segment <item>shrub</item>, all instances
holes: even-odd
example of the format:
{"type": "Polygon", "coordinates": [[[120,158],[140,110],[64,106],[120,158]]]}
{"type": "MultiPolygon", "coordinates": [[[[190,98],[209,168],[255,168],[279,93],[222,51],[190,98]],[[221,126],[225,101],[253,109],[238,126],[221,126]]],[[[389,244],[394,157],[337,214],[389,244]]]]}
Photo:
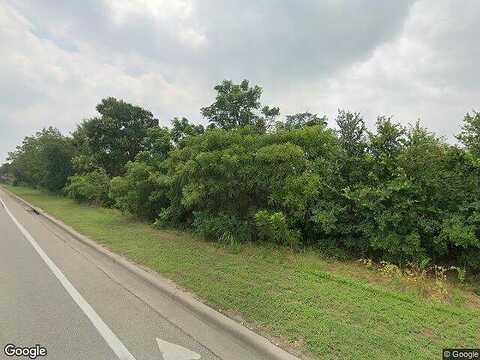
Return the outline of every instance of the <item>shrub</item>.
{"type": "Polygon", "coordinates": [[[98,205],[110,205],[111,201],[108,195],[110,188],[110,180],[105,171],[98,169],[83,175],[76,175],[69,178],[69,182],[64,191],[71,198],[79,202],[87,202],[98,205]]]}
{"type": "Polygon", "coordinates": [[[205,212],[194,212],[194,216],[193,227],[196,232],[207,239],[226,243],[239,242],[245,242],[251,240],[251,231],[249,225],[246,221],[243,221],[234,216],[225,214],[212,214],[205,212]]]}
{"type": "Polygon", "coordinates": [[[318,193],[321,185],[321,173],[317,175],[315,161],[322,161],[324,167],[328,166],[329,160],[338,148],[334,133],[322,126],[310,126],[306,128],[262,134],[247,128],[226,131],[219,129],[209,130],[201,135],[187,138],[182,147],[171,152],[168,161],[168,175],[171,180],[170,197],[172,210],[169,214],[176,218],[172,221],[189,225],[193,223],[193,212],[207,213],[214,217],[224,218],[228,214],[243,223],[249,224],[250,238],[256,238],[254,214],[260,209],[268,208],[276,212],[282,212],[295,232],[301,234],[309,225],[311,205],[318,193]]]}
{"type": "Polygon", "coordinates": [[[257,235],[260,240],[284,245],[296,245],[299,241],[299,234],[289,229],[288,227],[286,218],[284,214],[280,212],[273,212],[265,210],[261,210],[255,214],[255,223],[257,231],[257,235]]]}
{"type": "Polygon", "coordinates": [[[162,208],[159,213],[158,216],[153,225],[155,228],[160,229],[172,226],[173,227],[181,225],[174,222],[174,217],[172,213],[172,208],[170,207],[166,207],[168,208],[162,208]]]}
{"type": "Polygon", "coordinates": [[[336,131],[327,127],[326,118],[307,113],[288,116],[286,123],[269,126],[280,111],[276,108],[259,107],[260,87],[250,87],[248,82],[237,85],[227,81],[214,88],[218,91],[216,102],[201,111],[211,122],[207,130],[189,123],[187,119],[174,119],[172,130],[158,126],[158,120],[148,111],[112,98],[104,99],[97,109],[101,116],[82,122],[70,139],[51,127],[25,139],[9,157],[10,164],[0,168],[0,177],[21,184],[58,190],[73,171],[76,175],[69,178],[65,193],[76,200],[108,205],[113,204],[121,210],[155,222],[155,226],[191,227],[206,238],[226,242],[259,240],[280,245],[302,243],[335,252],[364,256],[401,265],[426,261],[447,267],[455,266],[466,271],[480,271],[480,113],[466,114],[459,138],[461,144],[451,145],[417,124],[407,128],[384,116],[377,118],[376,129],[367,130],[363,118],[357,113],[338,111],[336,131]],[[110,182],[108,174],[117,175],[110,182]]]}
{"type": "Polygon", "coordinates": [[[166,193],[168,179],[152,166],[140,161],[136,161],[127,163],[127,172],[125,176],[112,178],[111,185],[110,196],[116,207],[125,212],[133,214],[141,218],[152,220],[157,217],[161,209],[166,207],[169,203],[166,193]]]}

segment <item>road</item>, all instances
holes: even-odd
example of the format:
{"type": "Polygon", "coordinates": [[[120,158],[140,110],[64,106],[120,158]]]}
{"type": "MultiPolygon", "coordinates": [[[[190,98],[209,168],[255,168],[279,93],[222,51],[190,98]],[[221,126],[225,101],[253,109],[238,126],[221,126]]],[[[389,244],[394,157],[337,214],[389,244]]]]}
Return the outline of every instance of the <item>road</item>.
{"type": "Polygon", "coordinates": [[[133,360],[178,360],[201,359],[207,360],[222,359],[228,360],[263,359],[260,355],[243,343],[210,324],[206,323],[194,314],[120,266],[67,234],[31,211],[0,190],[0,285],[0,358],[13,359],[4,354],[4,345],[11,344],[24,347],[38,344],[47,349],[47,356],[36,359],[81,360],[133,360]]]}

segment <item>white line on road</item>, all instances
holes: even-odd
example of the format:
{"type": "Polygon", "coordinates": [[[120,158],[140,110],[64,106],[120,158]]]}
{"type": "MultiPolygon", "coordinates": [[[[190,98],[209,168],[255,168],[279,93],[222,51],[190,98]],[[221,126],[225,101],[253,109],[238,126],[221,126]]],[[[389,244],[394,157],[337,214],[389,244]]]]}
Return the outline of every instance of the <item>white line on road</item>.
{"type": "Polygon", "coordinates": [[[41,248],[33,237],[17,220],[10,211],[1,198],[0,201],[7,213],[25,237],[30,243],[46,264],[57,278],[68,293],[86,315],[97,330],[101,335],[112,350],[116,354],[120,360],[135,360],[134,357],[120,340],[100,317],[90,305],[74,287],[61,271],[41,248]]]}
{"type": "Polygon", "coordinates": [[[196,360],[201,359],[201,355],[197,353],[183,347],[179,345],[165,341],[161,339],[157,338],[156,340],[160,351],[162,354],[164,360],[196,360]]]}

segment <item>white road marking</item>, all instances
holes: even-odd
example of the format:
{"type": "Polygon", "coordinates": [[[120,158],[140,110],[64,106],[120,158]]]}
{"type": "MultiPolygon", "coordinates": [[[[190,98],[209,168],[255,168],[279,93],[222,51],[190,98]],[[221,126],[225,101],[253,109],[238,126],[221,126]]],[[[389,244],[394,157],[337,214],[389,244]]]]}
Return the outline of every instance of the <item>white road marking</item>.
{"type": "Polygon", "coordinates": [[[120,340],[100,317],[90,305],[74,287],[61,271],[41,248],[33,237],[17,220],[10,211],[1,198],[0,202],[10,217],[25,237],[30,243],[46,264],[57,278],[68,293],[88,318],[112,350],[120,360],[135,360],[134,356],[132,355],[120,340]]]}
{"type": "Polygon", "coordinates": [[[156,340],[160,351],[162,354],[164,360],[197,360],[201,358],[201,355],[183,347],[179,345],[167,342],[158,338],[156,340]]]}

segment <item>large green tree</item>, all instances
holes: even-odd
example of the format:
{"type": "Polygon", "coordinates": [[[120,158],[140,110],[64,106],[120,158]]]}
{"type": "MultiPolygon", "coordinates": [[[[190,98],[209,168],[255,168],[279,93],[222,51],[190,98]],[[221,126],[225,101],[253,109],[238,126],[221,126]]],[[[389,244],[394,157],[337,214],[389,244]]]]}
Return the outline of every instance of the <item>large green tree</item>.
{"type": "Polygon", "coordinates": [[[44,187],[52,191],[58,191],[62,189],[66,183],[67,179],[72,173],[72,158],[74,154],[74,149],[70,139],[62,135],[58,129],[50,127],[37,132],[34,136],[25,137],[21,145],[17,146],[17,149],[9,154],[9,158],[13,174],[17,183],[22,183],[36,187],[44,187]]]}
{"type": "Polygon", "coordinates": [[[142,108],[111,97],[101,100],[101,102],[96,108],[100,116],[84,121],[79,127],[74,135],[78,146],[85,152],[80,154],[87,157],[86,162],[92,162],[105,170],[109,176],[115,176],[123,174],[128,161],[133,161],[138,153],[146,149],[145,138],[149,129],[158,127],[158,119],[154,118],[152,113],[142,108]]]}
{"type": "Polygon", "coordinates": [[[214,87],[217,93],[215,102],[209,106],[201,109],[202,115],[209,120],[211,124],[226,130],[242,127],[249,126],[256,128],[259,132],[264,132],[268,126],[272,124],[275,118],[280,112],[278,107],[262,106],[260,100],[262,93],[262,89],[259,85],[250,86],[249,81],[244,79],[240,84],[235,84],[229,80],[225,80],[214,87]]]}

